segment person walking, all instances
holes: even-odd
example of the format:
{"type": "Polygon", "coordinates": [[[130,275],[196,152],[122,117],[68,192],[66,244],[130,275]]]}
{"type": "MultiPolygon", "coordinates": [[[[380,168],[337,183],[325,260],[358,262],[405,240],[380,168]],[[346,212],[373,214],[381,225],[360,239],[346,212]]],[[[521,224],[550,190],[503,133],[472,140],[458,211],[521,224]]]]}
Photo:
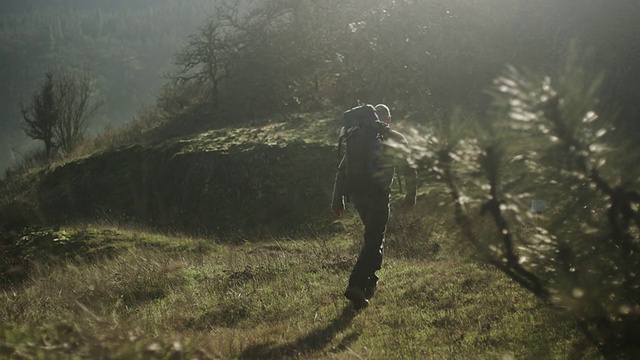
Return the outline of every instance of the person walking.
{"type": "Polygon", "coordinates": [[[359,166],[355,162],[368,157],[352,155],[357,149],[350,149],[350,146],[357,148],[359,140],[348,140],[357,136],[364,136],[367,126],[361,125],[355,130],[343,129],[346,139],[346,151],[339,164],[334,184],[331,208],[335,215],[342,217],[346,212],[345,201],[352,202],[364,226],[364,242],[355,265],[352,270],[344,296],[353,303],[356,308],[363,308],[369,305],[369,301],[374,295],[379,277],[374,273],[381,269],[386,229],[390,214],[390,194],[394,176],[396,172],[405,179],[406,193],[401,207],[410,208],[416,204],[417,178],[416,170],[408,163],[406,154],[402,154],[397,145],[409,146],[404,134],[389,128],[391,117],[390,109],[385,104],[379,104],[374,107],[365,105],[375,110],[368,116],[375,117],[367,120],[373,120],[375,137],[374,146],[365,146],[363,151],[376,158],[371,162],[375,164],[374,169],[368,177],[357,176],[348,170],[359,166]],[[350,159],[351,156],[357,160],[350,159]]]}

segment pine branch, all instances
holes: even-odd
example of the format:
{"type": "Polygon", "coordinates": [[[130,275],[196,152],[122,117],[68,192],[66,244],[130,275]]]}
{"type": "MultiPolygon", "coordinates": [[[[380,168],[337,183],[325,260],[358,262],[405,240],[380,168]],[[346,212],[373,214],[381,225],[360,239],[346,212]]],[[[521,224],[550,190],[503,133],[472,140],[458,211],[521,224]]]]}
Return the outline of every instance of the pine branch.
{"type": "MultiPolygon", "coordinates": [[[[452,168],[451,148],[443,148],[438,153],[438,168],[441,179],[449,189],[449,193],[454,202],[454,208],[455,220],[465,238],[472,243],[478,252],[484,256],[486,261],[541,299],[546,302],[550,302],[550,293],[543,285],[539,278],[521,266],[515,253],[509,225],[503,216],[500,207],[500,203],[497,199],[497,176],[495,171],[487,171],[491,184],[491,198],[483,207],[482,212],[488,211],[492,216],[502,236],[504,247],[503,257],[507,260],[493,258],[476,237],[474,230],[461,202],[460,193],[455,183],[452,168]]],[[[490,149],[484,159],[492,158],[493,154],[490,149]]],[[[484,161],[487,166],[492,161],[484,161]]]]}

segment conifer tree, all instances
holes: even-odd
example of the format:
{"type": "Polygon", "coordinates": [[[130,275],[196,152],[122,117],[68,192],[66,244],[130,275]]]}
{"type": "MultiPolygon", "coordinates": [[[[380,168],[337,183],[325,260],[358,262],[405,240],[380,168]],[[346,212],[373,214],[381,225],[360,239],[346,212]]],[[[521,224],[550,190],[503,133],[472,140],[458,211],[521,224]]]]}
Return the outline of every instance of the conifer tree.
{"type": "Polygon", "coordinates": [[[604,77],[599,76],[590,81],[575,61],[574,52],[566,66],[554,80],[511,68],[495,81],[496,113],[486,132],[467,135],[454,131],[430,138],[426,145],[415,148],[424,167],[434,172],[447,187],[462,237],[473,245],[480,258],[492,265],[547,304],[572,316],[588,340],[606,359],[633,359],[640,355],[638,336],[640,332],[640,274],[640,195],[634,161],[606,141],[613,128],[593,110],[597,101],[598,87],[604,77]],[[531,203],[537,199],[549,200],[548,208],[541,214],[532,212],[531,203]]]}

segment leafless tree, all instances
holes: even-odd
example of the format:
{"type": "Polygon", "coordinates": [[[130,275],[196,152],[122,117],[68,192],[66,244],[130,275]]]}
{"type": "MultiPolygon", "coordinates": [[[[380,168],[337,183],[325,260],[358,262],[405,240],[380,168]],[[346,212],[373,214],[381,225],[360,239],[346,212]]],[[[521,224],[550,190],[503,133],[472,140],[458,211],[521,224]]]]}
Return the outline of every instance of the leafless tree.
{"type": "Polygon", "coordinates": [[[45,81],[39,89],[33,95],[30,103],[21,109],[25,123],[24,130],[27,135],[35,140],[42,140],[45,145],[46,158],[50,158],[53,152],[58,149],[68,153],[75,149],[84,136],[90,120],[104,102],[94,99],[93,79],[87,74],[76,76],[69,74],[58,74],[51,70],[45,73],[45,81]]]}
{"type": "Polygon", "coordinates": [[[175,63],[179,68],[178,72],[173,76],[175,83],[182,84],[192,83],[199,87],[208,88],[205,96],[210,98],[214,108],[219,107],[219,83],[230,75],[230,71],[231,59],[230,55],[233,51],[233,43],[230,39],[230,35],[222,24],[215,19],[211,19],[202,27],[198,33],[190,36],[188,44],[182,51],[177,54],[175,63]]]}
{"type": "Polygon", "coordinates": [[[90,121],[97,111],[104,103],[99,100],[94,100],[94,96],[93,79],[86,73],[79,76],[75,76],[67,74],[61,75],[57,82],[57,93],[59,100],[59,117],[54,130],[58,145],[63,152],[68,153],[74,150],[83,138],[90,121]]]}

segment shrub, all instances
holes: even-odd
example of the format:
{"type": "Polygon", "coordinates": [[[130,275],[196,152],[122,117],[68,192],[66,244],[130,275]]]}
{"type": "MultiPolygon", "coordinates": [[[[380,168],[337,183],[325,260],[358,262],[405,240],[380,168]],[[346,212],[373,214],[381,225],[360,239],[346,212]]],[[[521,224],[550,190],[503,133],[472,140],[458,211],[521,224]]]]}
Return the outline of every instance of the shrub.
{"type": "Polygon", "coordinates": [[[636,357],[640,352],[636,339],[640,326],[640,280],[637,275],[640,258],[640,215],[638,211],[640,200],[633,164],[607,142],[611,127],[593,111],[601,76],[590,82],[576,64],[573,57],[555,81],[511,68],[494,82],[497,113],[491,126],[470,136],[449,129],[448,133],[429,137],[424,145],[416,147],[421,166],[435,173],[447,187],[453,204],[455,218],[463,238],[473,244],[479,256],[546,303],[573,316],[587,338],[605,358],[627,359],[636,357]],[[537,199],[547,199],[551,205],[544,213],[534,213],[529,206],[537,199]]]}

